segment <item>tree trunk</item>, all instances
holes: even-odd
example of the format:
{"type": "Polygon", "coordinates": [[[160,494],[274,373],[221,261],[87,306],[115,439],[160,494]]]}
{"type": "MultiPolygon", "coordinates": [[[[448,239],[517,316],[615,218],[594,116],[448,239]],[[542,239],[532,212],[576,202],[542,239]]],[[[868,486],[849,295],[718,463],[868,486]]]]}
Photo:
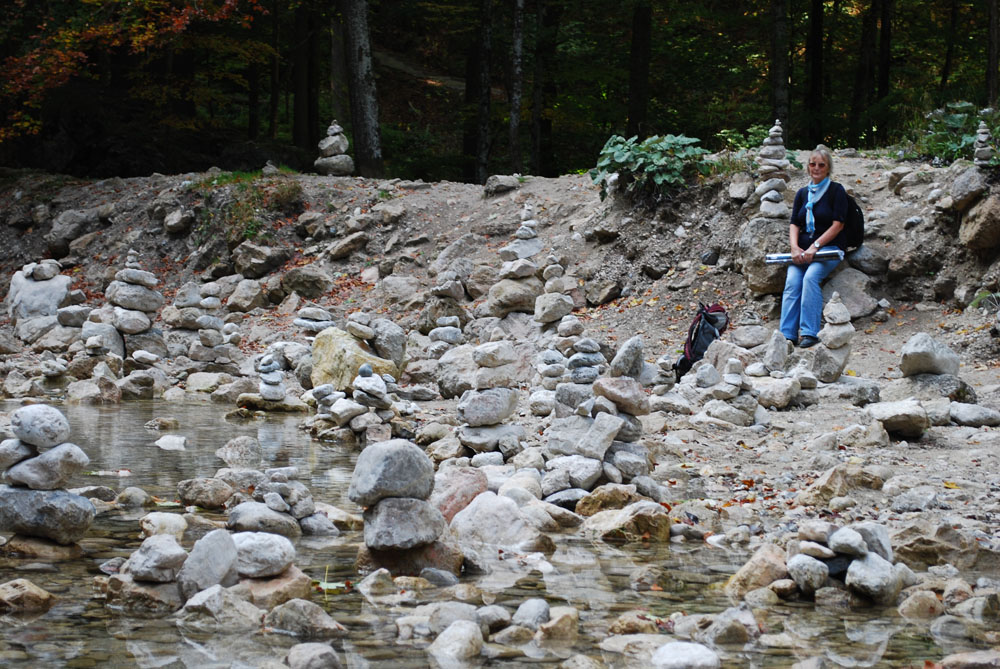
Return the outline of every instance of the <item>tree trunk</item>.
{"type": "Polygon", "coordinates": [[[465,83],[463,104],[461,116],[463,134],[462,139],[462,161],[463,181],[470,183],[476,183],[477,128],[476,124],[480,94],[479,61],[481,54],[477,31],[473,35],[467,49],[465,68],[465,83]]]}
{"type": "Polygon", "coordinates": [[[509,144],[509,166],[512,174],[519,174],[522,170],[522,158],[520,138],[520,120],[522,104],[523,76],[523,34],[524,0],[514,0],[512,22],[512,42],[510,96],[509,100],[510,108],[510,115],[508,132],[509,144]]]}
{"type": "Polygon", "coordinates": [[[279,35],[279,18],[280,0],[273,0],[271,11],[271,44],[273,51],[270,64],[269,116],[268,137],[273,140],[276,136],[280,102],[280,68],[279,35]]]}
{"type": "Polygon", "coordinates": [[[649,97],[649,73],[651,53],[652,9],[648,0],[639,0],[633,9],[632,26],[632,37],[630,57],[630,65],[627,136],[637,135],[640,139],[644,139],[646,135],[648,101],[649,97]]]}
{"type": "MultiPolygon", "coordinates": [[[[834,34],[836,33],[840,15],[841,0],[833,0],[830,17],[825,26],[824,63],[833,63],[836,59],[834,52],[834,34]]],[[[824,67],[824,71],[823,88],[824,92],[830,92],[834,90],[831,67],[824,67]]]]}
{"type": "Polygon", "coordinates": [[[294,100],[293,105],[293,142],[295,146],[305,149],[310,148],[308,127],[309,121],[309,76],[308,21],[307,10],[304,5],[300,5],[295,9],[294,18],[294,31],[292,51],[293,59],[292,65],[293,71],[294,100]]]}
{"type": "Polygon", "coordinates": [[[368,10],[367,0],[341,0],[342,11],[345,21],[345,38],[348,56],[347,60],[350,80],[350,98],[355,157],[357,169],[362,176],[373,177],[382,176],[383,164],[379,120],[379,111],[374,74],[367,14],[368,10]]]}
{"type": "Polygon", "coordinates": [[[823,139],[823,126],[822,122],[823,104],[823,14],[824,4],[823,0],[810,0],[809,24],[805,55],[806,65],[806,86],[804,106],[808,139],[812,143],[820,143],[823,139]]]}
{"type": "Polygon", "coordinates": [[[555,172],[552,154],[552,120],[546,113],[547,102],[555,98],[557,90],[553,69],[555,65],[558,29],[561,20],[562,8],[560,4],[544,0],[538,0],[537,7],[540,26],[535,47],[535,68],[533,85],[532,116],[532,149],[531,153],[532,173],[541,176],[554,176],[549,172],[555,172]]]}
{"type": "Polygon", "coordinates": [[[261,124],[260,107],[260,64],[257,62],[253,62],[248,65],[246,77],[248,85],[248,116],[247,135],[249,140],[255,140],[259,137],[261,124]]]}
{"type": "Polygon", "coordinates": [[[772,114],[772,118],[781,120],[787,132],[790,109],[789,78],[788,17],[788,0],[771,0],[772,33],[771,54],[772,114]]]}
{"type": "Polygon", "coordinates": [[[992,107],[996,105],[998,94],[998,53],[1000,53],[1000,17],[998,17],[998,0],[988,0],[988,40],[987,49],[986,82],[988,105],[992,107]]]}
{"type": "Polygon", "coordinates": [[[877,99],[881,100],[888,95],[890,87],[891,41],[895,7],[895,0],[882,0],[881,25],[879,45],[878,72],[878,86],[877,99]]]}
{"type": "Polygon", "coordinates": [[[350,116],[348,84],[348,71],[345,51],[343,18],[337,12],[331,18],[330,84],[331,108],[333,119],[342,125],[349,125],[350,116]]]}
{"type": "MultiPolygon", "coordinates": [[[[939,91],[944,92],[947,87],[948,83],[953,67],[953,63],[955,42],[959,12],[958,0],[951,0],[949,24],[946,37],[946,51],[939,84],[939,91]]],[[[997,0],[989,0],[995,6],[997,0]]]]}
{"type": "Polygon", "coordinates": [[[480,49],[480,56],[478,64],[479,96],[477,108],[476,126],[475,183],[484,184],[487,178],[490,137],[491,81],[492,29],[492,0],[481,0],[481,26],[479,43],[480,49]]]}
{"type": "Polygon", "coordinates": [[[317,29],[319,24],[319,13],[311,7],[307,15],[308,25],[307,54],[307,124],[306,133],[308,140],[306,148],[315,149],[320,139],[319,99],[320,93],[319,33],[317,29]]]}
{"type": "Polygon", "coordinates": [[[862,20],[862,29],[858,53],[858,58],[849,116],[849,125],[851,137],[855,142],[870,141],[870,137],[862,136],[866,129],[861,127],[861,119],[864,112],[870,104],[872,100],[874,89],[876,50],[877,19],[880,12],[879,0],[872,1],[862,20]]]}

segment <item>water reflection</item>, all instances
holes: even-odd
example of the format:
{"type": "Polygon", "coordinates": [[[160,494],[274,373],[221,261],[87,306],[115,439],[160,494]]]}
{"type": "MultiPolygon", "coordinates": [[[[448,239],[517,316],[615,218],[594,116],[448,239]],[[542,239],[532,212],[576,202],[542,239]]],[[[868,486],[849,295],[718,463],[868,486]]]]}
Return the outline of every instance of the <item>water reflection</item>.
{"type": "MultiPolygon", "coordinates": [[[[643,666],[643,660],[598,650],[617,616],[638,608],[662,619],[676,612],[715,613],[731,605],[718,586],[746,560],[748,554],[693,544],[615,546],[559,534],[552,556],[526,556],[521,566],[463,580],[493,594],[488,597],[512,611],[527,597],[545,597],[554,605],[572,605],[580,611],[580,639],[570,648],[503,648],[488,646],[483,658],[472,666],[556,664],[572,652],[585,653],[608,667],[643,666]],[[662,591],[632,589],[632,572],[651,564],[665,569],[662,591]]],[[[24,576],[59,596],[56,606],[40,616],[0,617],[0,665],[15,667],[258,667],[280,662],[294,640],[276,635],[183,636],[170,619],[142,620],[111,613],[92,594],[92,580],[101,562],[115,555],[126,556],[140,544],[137,513],[101,515],[83,543],[85,558],[57,565],[0,558],[0,582],[24,576]]],[[[180,403],[132,402],[116,407],[62,407],[74,429],[72,438],[91,458],[90,470],[104,473],[77,477],[70,486],[105,485],[118,490],[134,484],[163,499],[174,500],[178,480],[211,475],[224,464],[213,453],[229,439],[243,434],[261,441],[268,466],[296,466],[317,500],[357,511],[346,497],[356,453],[314,441],[297,427],[302,416],[273,415],[262,421],[230,423],[223,418],[226,407],[205,402],[180,403]],[[187,437],[186,451],[162,451],[153,444],[163,433],[142,427],[154,417],[175,417],[180,427],[169,432],[187,437]],[[117,470],[130,470],[130,476],[114,475],[117,470]]],[[[783,604],[757,616],[768,635],[768,644],[752,643],[744,648],[722,648],[725,667],[786,667],[801,659],[822,655],[831,666],[854,667],[918,665],[978,645],[967,640],[936,643],[925,627],[903,623],[891,609],[862,612],[816,609],[811,603],[783,604]]],[[[313,597],[350,631],[347,639],[334,642],[346,667],[428,667],[427,637],[398,643],[395,618],[412,613],[414,606],[450,596],[435,589],[417,595],[412,602],[394,607],[373,606],[357,593],[313,597]]],[[[332,539],[302,539],[298,544],[298,566],[313,579],[357,580],[353,565],[362,536],[356,530],[332,539]]],[[[7,402],[0,410],[11,411],[18,405],[7,402]]],[[[676,638],[665,633],[663,643],[676,638]]]]}

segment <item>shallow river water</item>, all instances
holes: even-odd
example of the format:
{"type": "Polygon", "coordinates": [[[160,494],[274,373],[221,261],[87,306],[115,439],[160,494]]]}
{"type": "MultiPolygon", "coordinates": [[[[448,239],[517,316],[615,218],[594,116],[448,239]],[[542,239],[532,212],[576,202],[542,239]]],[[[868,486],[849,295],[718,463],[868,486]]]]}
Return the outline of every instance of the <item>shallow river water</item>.
{"type": "MultiPolygon", "coordinates": [[[[0,667],[255,667],[281,659],[296,640],[273,634],[200,636],[181,633],[170,619],[140,619],[109,611],[93,594],[93,577],[99,574],[98,565],[113,556],[128,556],[140,543],[138,520],[144,512],[99,515],[82,544],[86,556],[76,561],[53,563],[0,557],[0,582],[24,577],[60,597],[56,605],[43,615],[0,617],[0,667]]],[[[732,605],[717,588],[747,559],[748,554],[692,544],[619,546],[556,535],[557,550],[535,569],[524,568],[496,592],[497,576],[464,577],[463,581],[489,590],[488,600],[513,610],[527,597],[544,597],[554,605],[572,605],[580,611],[580,637],[571,648],[490,648],[474,666],[554,666],[573,653],[583,653],[608,666],[645,666],[624,655],[599,650],[612,622],[623,612],[641,608],[662,619],[675,612],[718,612],[732,605]],[[648,563],[669,569],[672,585],[661,591],[636,592],[629,587],[629,572],[648,563]]],[[[75,478],[69,486],[105,485],[119,490],[131,484],[167,501],[175,499],[178,480],[211,475],[223,464],[213,452],[233,436],[250,435],[260,440],[269,466],[295,465],[317,500],[358,512],[346,496],[356,453],[315,441],[297,427],[302,416],[273,415],[261,422],[229,423],[222,417],[227,408],[209,403],[128,402],[117,407],[60,406],[72,424],[72,440],[89,453],[91,474],[75,478]],[[143,429],[144,422],[159,416],[177,417],[182,427],[170,433],[187,436],[187,451],[162,451],[153,444],[163,433],[143,429]],[[113,474],[128,469],[129,476],[113,474]]],[[[756,617],[763,631],[779,642],[721,649],[726,667],[786,667],[809,657],[824,656],[831,667],[917,667],[952,652],[977,648],[972,642],[934,640],[926,626],[910,625],[891,609],[862,611],[816,610],[811,603],[784,604],[756,617]]],[[[395,620],[419,604],[447,598],[441,591],[429,590],[414,601],[395,608],[372,605],[356,591],[334,594],[315,593],[313,599],[349,630],[347,638],[333,641],[345,666],[425,667],[433,662],[424,649],[432,639],[398,643],[395,620]]],[[[349,531],[333,539],[300,539],[296,564],[313,579],[358,581],[353,565],[362,533],[349,531]]],[[[11,411],[18,405],[0,402],[0,410],[11,411]]],[[[664,644],[677,638],[663,634],[664,644]]]]}

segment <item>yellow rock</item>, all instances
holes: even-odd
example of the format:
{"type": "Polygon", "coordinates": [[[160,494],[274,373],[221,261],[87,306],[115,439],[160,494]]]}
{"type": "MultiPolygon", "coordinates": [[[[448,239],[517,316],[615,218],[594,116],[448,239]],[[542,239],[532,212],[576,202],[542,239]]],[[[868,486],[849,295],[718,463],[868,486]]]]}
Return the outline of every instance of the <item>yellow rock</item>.
{"type": "Polygon", "coordinates": [[[362,364],[369,363],[376,374],[389,374],[398,379],[401,372],[392,361],[378,357],[367,344],[342,330],[332,327],[324,330],[317,335],[314,341],[312,351],[313,365],[311,379],[314,387],[329,383],[337,390],[343,390],[349,387],[362,364]]]}

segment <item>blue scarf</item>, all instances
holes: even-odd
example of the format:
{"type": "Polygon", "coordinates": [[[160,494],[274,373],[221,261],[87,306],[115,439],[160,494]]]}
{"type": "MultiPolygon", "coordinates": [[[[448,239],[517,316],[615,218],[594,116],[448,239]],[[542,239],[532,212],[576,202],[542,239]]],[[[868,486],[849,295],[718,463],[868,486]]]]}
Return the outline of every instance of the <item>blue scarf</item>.
{"type": "Polygon", "coordinates": [[[808,200],[806,206],[806,232],[810,235],[814,234],[815,230],[815,218],[813,212],[814,204],[822,198],[826,191],[830,183],[829,176],[817,184],[810,183],[807,187],[808,189],[808,200]]]}

